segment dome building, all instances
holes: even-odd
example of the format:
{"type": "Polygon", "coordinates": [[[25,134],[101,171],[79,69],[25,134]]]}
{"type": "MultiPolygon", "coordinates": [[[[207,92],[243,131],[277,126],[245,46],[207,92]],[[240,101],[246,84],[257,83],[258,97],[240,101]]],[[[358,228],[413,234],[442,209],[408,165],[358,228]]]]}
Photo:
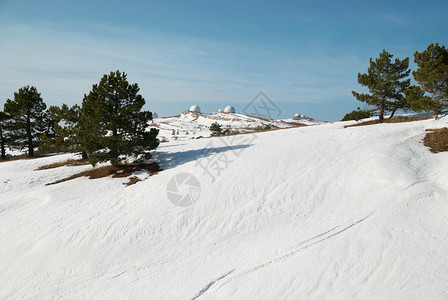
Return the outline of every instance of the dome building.
{"type": "Polygon", "coordinates": [[[153,112],[152,113],[152,117],[153,119],[158,118],[158,117],[157,113],[153,112]]]}
{"type": "Polygon", "coordinates": [[[194,105],[190,107],[189,111],[195,113],[201,113],[200,107],[196,105],[194,105]]]}
{"type": "Polygon", "coordinates": [[[222,113],[223,111],[224,110],[220,109],[219,108],[218,113],[222,113]]]}
{"type": "Polygon", "coordinates": [[[227,113],[235,113],[235,109],[234,107],[229,105],[230,106],[225,107],[224,112],[227,113]]]}

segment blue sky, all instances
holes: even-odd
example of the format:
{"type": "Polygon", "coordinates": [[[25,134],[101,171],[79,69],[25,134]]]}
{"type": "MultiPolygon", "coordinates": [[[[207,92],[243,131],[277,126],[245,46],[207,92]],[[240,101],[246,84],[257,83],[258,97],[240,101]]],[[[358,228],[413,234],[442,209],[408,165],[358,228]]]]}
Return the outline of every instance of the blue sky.
{"type": "Polygon", "coordinates": [[[35,85],[48,105],[81,103],[83,96],[104,74],[117,69],[127,72],[129,82],[137,82],[147,103],[145,108],[164,116],[177,114],[194,104],[198,104],[204,112],[212,112],[230,104],[240,111],[262,90],[281,110],[284,118],[300,113],[319,119],[334,121],[341,119],[344,114],[362,104],[353,98],[351,90],[363,91],[357,82],[357,73],[367,71],[370,57],[377,57],[383,48],[400,58],[410,57],[412,62],[414,52],[424,50],[431,41],[447,45],[448,1],[200,1],[75,1],[47,0],[35,1],[0,1],[0,106],[23,85],[35,85]]]}

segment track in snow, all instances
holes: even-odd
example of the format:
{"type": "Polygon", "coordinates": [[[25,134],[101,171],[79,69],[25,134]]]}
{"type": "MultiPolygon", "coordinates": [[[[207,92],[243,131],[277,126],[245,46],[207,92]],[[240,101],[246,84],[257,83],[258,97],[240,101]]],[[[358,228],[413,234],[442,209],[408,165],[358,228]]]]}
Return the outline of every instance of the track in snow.
{"type": "MultiPolygon", "coordinates": [[[[376,212],[372,212],[366,216],[345,226],[339,225],[299,243],[296,248],[288,253],[283,255],[279,257],[257,266],[241,272],[231,277],[221,284],[216,289],[218,290],[222,287],[231,282],[246,276],[254,272],[258,271],[271,265],[284,262],[308,248],[315,245],[337,236],[348,230],[361,223],[373,215],[376,212]]],[[[215,284],[223,279],[235,271],[233,270],[214,280],[209,283],[200,291],[192,298],[192,300],[197,299],[210,289],[215,284]]]]}

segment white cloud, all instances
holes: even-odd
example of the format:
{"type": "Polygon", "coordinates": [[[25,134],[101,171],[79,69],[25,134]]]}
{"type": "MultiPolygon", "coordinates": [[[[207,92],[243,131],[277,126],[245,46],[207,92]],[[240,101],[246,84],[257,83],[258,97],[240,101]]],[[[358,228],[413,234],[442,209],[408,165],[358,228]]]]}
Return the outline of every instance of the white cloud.
{"type": "Polygon", "coordinates": [[[92,84],[98,82],[103,74],[118,69],[127,73],[129,81],[139,83],[142,95],[154,101],[168,102],[172,101],[199,102],[246,102],[262,90],[281,101],[323,102],[342,97],[350,97],[350,91],[356,79],[360,60],[352,56],[330,56],[319,50],[317,45],[313,54],[303,52],[300,56],[295,54],[293,50],[268,45],[238,44],[229,42],[185,37],[163,36],[130,28],[114,28],[88,24],[73,23],[63,26],[56,24],[37,24],[33,26],[4,26],[0,36],[5,46],[0,48],[1,61],[0,86],[0,104],[9,97],[20,87],[26,85],[35,85],[49,104],[80,103],[84,93],[88,93],[92,84]]]}

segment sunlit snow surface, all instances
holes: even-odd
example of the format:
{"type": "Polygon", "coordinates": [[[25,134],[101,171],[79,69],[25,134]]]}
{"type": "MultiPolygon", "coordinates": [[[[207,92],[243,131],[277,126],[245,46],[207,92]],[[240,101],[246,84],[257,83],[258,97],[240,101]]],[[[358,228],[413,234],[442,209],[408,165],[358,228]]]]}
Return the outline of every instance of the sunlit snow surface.
{"type": "Polygon", "coordinates": [[[211,133],[209,129],[210,125],[215,122],[222,126],[223,130],[227,129],[231,131],[246,132],[252,132],[258,128],[263,128],[267,126],[271,128],[287,128],[292,126],[315,125],[326,123],[308,118],[298,119],[299,120],[292,119],[274,120],[232,113],[226,113],[200,114],[188,112],[184,112],[177,116],[157,118],[152,121],[151,126],[159,129],[159,138],[170,141],[191,139],[201,137],[209,137],[211,133]]]}
{"type": "Polygon", "coordinates": [[[344,128],[347,122],[295,128],[220,138],[189,139],[162,143],[155,153],[165,171],[125,188],[126,178],[117,179],[107,178],[92,180],[81,178],[50,186],[45,184],[90,168],[85,166],[33,171],[39,166],[69,158],[69,154],[44,158],[0,163],[0,298],[29,299],[64,298],[95,299],[310,299],[448,299],[448,153],[433,154],[421,143],[427,129],[447,126],[448,118],[438,120],[344,128]],[[167,194],[167,183],[179,173],[189,173],[200,181],[200,196],[192,205],[184,207],[174,206],[167,194]]]}

